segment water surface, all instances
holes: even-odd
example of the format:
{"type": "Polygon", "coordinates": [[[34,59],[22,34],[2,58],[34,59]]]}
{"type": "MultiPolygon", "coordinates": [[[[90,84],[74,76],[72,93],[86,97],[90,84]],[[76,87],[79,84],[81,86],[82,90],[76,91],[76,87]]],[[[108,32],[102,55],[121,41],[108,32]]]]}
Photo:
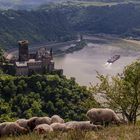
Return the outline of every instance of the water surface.
{"type": "Polygon", "coordinates": [[[108,75],[112,76],[122,72],[125,66],[132,63],[134,61],[140,57],[140,46],[139,42],[123,40],[121,39],[109,37],[103,37],[105,38],[99,37],[91,37],[89,41],[88,42],[88,46],[81,50],[70,54],[61,55],[54,58],[56,68],[60,68],[64,69],[64,73],[68,78],[71,77],[75,77],[77,82],[81,85],[85,85],[90,86],[89,82],[94,83],[94,84],[98,82],[98,79],[96,78],[97,74],[97,70],[100,74],[108,75]],[[116,61],[112,64],[107,64],[107,60],[112,56],[118,54],[121,56],[119,60],[116,61]]]}

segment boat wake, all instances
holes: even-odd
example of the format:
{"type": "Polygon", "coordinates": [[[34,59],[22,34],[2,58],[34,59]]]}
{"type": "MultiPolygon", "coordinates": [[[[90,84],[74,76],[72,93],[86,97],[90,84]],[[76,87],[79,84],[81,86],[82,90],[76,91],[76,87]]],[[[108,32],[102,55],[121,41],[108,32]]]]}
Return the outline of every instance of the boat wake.
{"type": "Polygon", "coordinates": [[[110,69],[112,65],[112,63],[107,63],[109,62],[105,63],[105,68],[110,69]]]}

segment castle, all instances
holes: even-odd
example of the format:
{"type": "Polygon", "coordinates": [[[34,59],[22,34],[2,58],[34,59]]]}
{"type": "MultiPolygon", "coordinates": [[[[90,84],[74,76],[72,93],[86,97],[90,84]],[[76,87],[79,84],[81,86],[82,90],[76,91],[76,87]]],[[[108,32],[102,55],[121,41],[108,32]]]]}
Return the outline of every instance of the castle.
{"type": "Polygon", "coordinates": [[[23,40],[18,42],[19,48],[19,54],[18,58],[13,61],[12,59],[10,63],[11,64],[12,64],[12,68],[11,65],[8,65],[8,68],[6,65],[6,69],[14,69],[14,75],[19,76],[26,76],[34,74],[54,73],[56,73],[60,75],[64,74],[62,69],[56,69],[54,68],[53,53],[51,48],[49,52],[46,48],[41,48],[36,51],[38,52],[33,53],[29,53],[29,46],[28,48],[29,43],[28,40],[23,40]]]}

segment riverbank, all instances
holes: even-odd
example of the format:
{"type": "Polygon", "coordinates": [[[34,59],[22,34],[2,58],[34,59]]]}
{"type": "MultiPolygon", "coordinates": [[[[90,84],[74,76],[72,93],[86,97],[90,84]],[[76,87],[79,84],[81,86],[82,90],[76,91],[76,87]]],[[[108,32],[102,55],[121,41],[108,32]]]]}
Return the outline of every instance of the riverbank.
{"type": "Polygon", "coordinates": [[[56,50],[53,52],[55,57],[60,55],[72,53],[76,51],[78,51],[82,49],[87,46],[87,44],[85,40],[81,40],[83,41],[76,42],[76,44],[75,45],[64,50],[60,49],[56,50]]]}
{"type": "MultiPolygon", "coordinates": [[[[76,40],[70,40],[72,41],[62,42],[50,42],[52,43],[48,42],[40,44],[35,44],[29,45],[29,50],[30,52],[34,52],[40,48],[43,48],[44,47],[48,49],[48,50],[52,48],[53,50],[54,51],[66,46],[68,46],[72,44],[74,44],[78,41],[76,40]]],[[[18,56],[18,47],[16,48],[10,49],[6,51],[5,51],[4,55],[6,59],[10,60],[13,56],[18,56]]]]}
{"type": "MultiPolygon", "coordinates": [[[[120,38],[120,37],[116,35],[102,34],[93,34],[95,35],[90,34],[87,34],[83,35],[83,38],[86,43],[86,45],[85,43],[83,47],[83,44],[79,46],[77,44],[77,40],[73,40],[65,42],[46,42],[45,44],[45,42],[41,44],[32,44],[31,46],[29,45],[30,52],[31,51],[35,51],[40,48],[44,47],[48,49],[52,48],[54,52],[55,55],[57,56],[63,54],[61,55],[68,53],[72,53],[72,52],[80,50],[84,48],[87,44],[89,42],[97,44],[106,44],[104,43],[108,44],[108,39],[110,42],[114,42],[115,41],[117,43],[122,42],[126,44],[137,45],[137,47],[140,47],[140,41],[136,40],[134,40],[126,38],[120,38]],[[68,48],[66,49],[61,49],[63,48],[68,48]],[[72,45],[74,46],[71,46],[72,45]]],[[[5,57],[8,59],[11,59],[15,54],[17,57],[18,53],[18,47],[16,48],[14,48],[6,51],[5,53],[5,57]]]]}
{"type": "MultiPolygon", "coordinates": [[[[85,40],[80,41],[74,40],[71,41],[55,43],[42,44],[38,46],[36,45],[29,48],[29,49],[31,52],[35,52],[37,49],[42,48],[44,47],[48,49],[48,50],[52,48],[53,50],[54,57],[60,55],[71,53],[72,53],[79,50],[83,49],[87,44],[85,40]],[[66,46],[68,46],[68,48],[66,49],[61,49],[64,48],[66,46]],[[71,46],[71,44],[74,44],[74,46],[71,46]]],[[[11,57],[18,56],[18,50],[19,49],[15,48],[10,50],[6,52],[5,52],[4,56],[9,60],[13,58],[11,57]]]]}

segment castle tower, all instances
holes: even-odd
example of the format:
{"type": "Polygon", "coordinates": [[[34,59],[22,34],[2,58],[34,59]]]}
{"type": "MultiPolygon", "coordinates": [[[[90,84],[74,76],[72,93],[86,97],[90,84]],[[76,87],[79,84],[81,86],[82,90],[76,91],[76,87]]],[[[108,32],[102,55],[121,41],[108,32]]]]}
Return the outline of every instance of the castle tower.
{"type": "Polygon", "coordinates": [[[53,49],[51,47],[50,52],[50,56],[53,61],[53,49]]]}
{"type": "Polygon", "coordinates": [[[28,49],[28,44],[29,44],[28,40],[21,40],[23,41],[18,41],[19,47],[19,59],[20,63],[22,61],[28,61],[29,54],[28,49]]]}

